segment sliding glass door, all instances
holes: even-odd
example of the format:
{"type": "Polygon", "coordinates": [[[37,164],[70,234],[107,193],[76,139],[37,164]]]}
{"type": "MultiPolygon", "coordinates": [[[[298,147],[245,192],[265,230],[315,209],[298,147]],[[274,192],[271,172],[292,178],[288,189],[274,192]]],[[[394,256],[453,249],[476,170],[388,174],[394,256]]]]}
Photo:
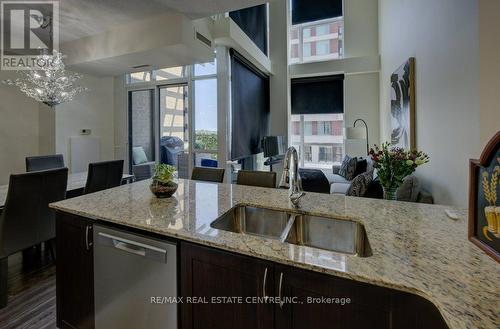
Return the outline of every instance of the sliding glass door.
{"type": "Polygon", "coordinates": [[[178,154],[189,149],[188,109],[188,87],[187,83],[172,85],[160,86],[158,90],[159,98],[159,135],[160,157],[159,162],[176,166],[178,159],[178,154]]]}
{"type": "Polygon", "coordinates": [[[131,172],[134,172],[134,165],[146,159],[150,169],[155,162],[169,164],[177,167],[180,178],[189,178],[192,167],[197,166],[217,167],[218,137],[217,85],[216,62],[191,65],[190,66],[165,68],[144,72],[127,74],[126,81],[128,92],[129,116],[129,136],[131,172]],[[143,150],[145,154],[142,158],[137,156],[143,150]]]}

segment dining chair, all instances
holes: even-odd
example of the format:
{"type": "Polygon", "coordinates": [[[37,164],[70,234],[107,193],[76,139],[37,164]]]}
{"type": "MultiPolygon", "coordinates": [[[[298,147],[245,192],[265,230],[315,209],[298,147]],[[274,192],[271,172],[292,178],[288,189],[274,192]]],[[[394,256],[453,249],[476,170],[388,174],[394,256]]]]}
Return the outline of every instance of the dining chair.
{"type": "Polygon", "coordinates": [[[237,184],[240,185],[255,186],[271,188],[276,188],[276,172],[253,171],[239,170],[237,177],[237,184]]]}
{"type": "Polygon", "coordinates": [[[221,168],[210,168],[200,167],[196,167],[194,168],[193,169],[191,179],[194,180],[222,183],[224,178],[224,174],[225,170],[221,168]]]}
{"type": "Polygon", "coordinates": [[[26,171],[28,172],[44,170],[61,168],[65,167],[63,155],[61,154],[57,154],[55,155],[50,155],[36,156],[26,157],[25,161],[26,165],[26,171]]]}
{"type": "MultiPolygon", "coordinates": [[[[4,208],[0,215],[0,308],[7,306],[7,281],[8,257],[15,253],[55,238],[55,212],[47,206],[50,203],[63,200],[65,196],[68,178],[68,168],[50,170],[11,175],[10,177],[6,201],[4,208]]],[[[54,258],[52,246],[49,242],[52,257],[54,258]]]]}
{"type": "Polygon", "coordinates": [[[86,185],[84,190],[84,194],[92,193],[116,187],[121,185],[123,174],[123,170],[124,160],[114,160],[112,161],[107,161],[94,163],[90,163],[89,166],[87,180],[86,185]]]}

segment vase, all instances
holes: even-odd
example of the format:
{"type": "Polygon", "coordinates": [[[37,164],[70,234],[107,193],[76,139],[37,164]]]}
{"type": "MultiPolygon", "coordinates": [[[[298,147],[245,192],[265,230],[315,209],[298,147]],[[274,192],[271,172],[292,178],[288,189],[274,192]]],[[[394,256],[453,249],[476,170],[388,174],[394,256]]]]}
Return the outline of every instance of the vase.
{"type": "Polygon", "coordinates": [[[150,189],[153,194],[158,198],[168,198],[172,196],[176,191],[178,187],[177,183],[173,181],[166,183],[155,180],[153,180],[150,186],[150,189]]]}
{"type": "Polygon", "coordinates": [[[397,199],[397,188],[395,187],[383,187],[383,197],[385,198],[383,199],[396,201],[397,199]]]}

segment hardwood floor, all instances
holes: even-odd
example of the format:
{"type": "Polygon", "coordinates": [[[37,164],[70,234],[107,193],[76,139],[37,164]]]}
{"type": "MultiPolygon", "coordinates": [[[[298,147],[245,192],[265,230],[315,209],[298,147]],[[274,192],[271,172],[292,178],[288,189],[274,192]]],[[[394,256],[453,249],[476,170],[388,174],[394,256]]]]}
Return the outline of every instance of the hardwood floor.
{"type": "Polygon", "coordinates": [[[33,248],[27,252],[23,262],[23,255],[19,253],[9,257],[8,276],[8,306],[0,310],[0,328],[10,329],[19,328],[35,328],[39,329],[56,328],[56,304],[55,265],[51,258],[48,250],[42,247],[42,250],[33,248]]]}

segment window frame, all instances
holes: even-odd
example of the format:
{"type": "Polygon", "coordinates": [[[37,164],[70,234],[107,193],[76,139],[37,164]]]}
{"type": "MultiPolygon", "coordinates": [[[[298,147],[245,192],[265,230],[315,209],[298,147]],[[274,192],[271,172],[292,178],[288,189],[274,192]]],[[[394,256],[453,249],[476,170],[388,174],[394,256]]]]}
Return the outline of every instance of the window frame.
{"type": "MultiPolygon", "coordinates": [[[[154,155],[156,163],[159,163],[160,153],[160,146],[157,140],[160,136],[160,88],[171,87],[182,85],[187,85],[188,93],[187,101],[188,111],[188,138],[189,140],[187,149],[189,162],[189,173],[194,166],[195,154],[199,153],[214,154],[218,155],[220,146],[220,142],[218,139],[218,149],[214,150],[197,150],[194,148],[195,128],[195,103],[194,99],[195,91],[195,80],[215,79],[218,84],[217,73],[217,67],[214,74],[200,75],[195,77],[194,70],[196,64],[184,65],[185,73],[184,77],[161,80],[156,80],[155,69],[148,70],[140,72],[149,72],[152,81],[130,82],[130,73],[125,74],[124,85],[126,98],[127,114],[127,133],[130,134],[131,125],[130,121],[131,117],[129,110],[131,105],[129,96],[132,91],[149,90],[153,93],[153,101],[155,148],[154,155]]],[[[131,152],[129,151],[129,167],[131,171],[131,152]]],[[[131,150],[130,140],[128,140],[128,149],[131,150]]],[[[221,129],[218,125],[217,130],[221,129]]]]}

